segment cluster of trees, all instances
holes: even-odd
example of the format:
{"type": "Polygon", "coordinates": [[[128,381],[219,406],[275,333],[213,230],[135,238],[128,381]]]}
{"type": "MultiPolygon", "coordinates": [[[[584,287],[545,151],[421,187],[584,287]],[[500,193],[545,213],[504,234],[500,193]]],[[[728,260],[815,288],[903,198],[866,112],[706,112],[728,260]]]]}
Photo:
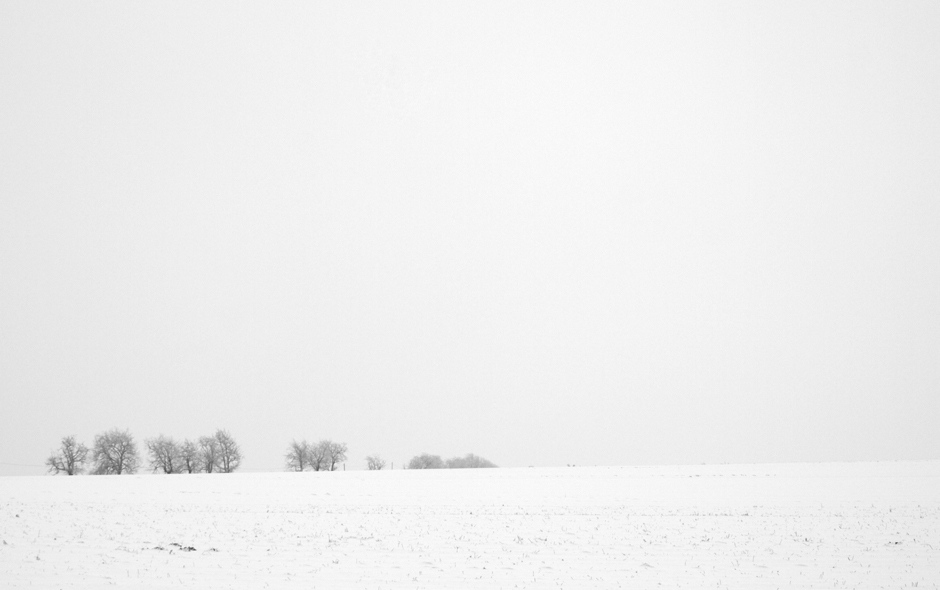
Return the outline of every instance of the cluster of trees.
{"type": "Polygon", "coordinates": [[[150,467],[155,472],[161,471],[165,474],[206,472],[231,473],[239,467],[243,458],[240,447],[231,435],[226,430],[218,429],[214,435],[201,437],[194,441],[189,439],[179,442],[170,437],[161,436],[145,441],[150,459],[150,467]]]}
{"type": "Polygon", "coordinates": [[[291,442],[285,455],[285,463],[288,470],[301,472],[306,470],[321,471],[335,471],[342,462],[346,461],[348,448],[346,443],[339,443],[325,439],[315,443],[309,443],[305,440],[291,442]]]}
{"type": "Polygon", "coordinates": [[[458,468],[495,468],[498,466],[486,459],[470,453],[463,457],[455,457],[445,461],[438,455],[423,454],[413,457],[407,465],[407,469],[440,469],[447,468],[451,469],[458,468]]]}
{"type": "MultiPolygon", "coordinates": [[[[194,440],[186,439],[181,442],[163,435],[145,440],[150,469],[167,474],[182,473],[231,473],[239,467],[243,458],[239,445],[226,430],[220,429],[210,436],[204,436],[194,440]]],[[[72,475],[81,474],[88,465],[91,474],[131,474],[137,472],[142,462],[135,440],[128,430],[113,429],[95,436],[91,449],[78,441],[74,435],[62,438],[59,448],[51,453],[46,462],[50,473],[72,475]]],[[[309,443],[305,440],[291,442],[285,455],[285,463],[288,470],[301,472],[306,470],[321,471],[335,471],[347,458],[347,444],[325,439],[315,443],[309,443]]],[[[486,459],[470,453],[462,457],[454,457],[445,461],[438,455],[423,454],[413,457],[407,465],[406,469],[483,468],[498,467],[486,459]]],[[[368,470],[382,470],[387,464],[379,455],[371,455],[365,458],[368,470]]]]}
{"type": "Polygon", "coordinates": [[[366,457],[366,461],[368,470],[379,470],[383,469],[386,465],[386,461],[378,455],[371,455],[366,457]]]}
{"type": "MultiPolygon", "coordinates": [[[[162,435],[145,441],[150,467],[154,472],[173,473],[221,472],[229,473],[237,469],[242,460],[241,448],[227,430],[219,429],[214,435],[201,437],[195,441],[187,439],[181,442],[162,435]]],[[[103,475],[108,474],[133,474],[141,467],[141,458],[134,438],[128,430],[113,429],[95,436],[91,449],[78,442],[74,436],[67,436],[62,439],[59,449],[52,452],[46,462],[50,473],[73,475],[81,473],[90,459],[90,473],[103,475]]]]}

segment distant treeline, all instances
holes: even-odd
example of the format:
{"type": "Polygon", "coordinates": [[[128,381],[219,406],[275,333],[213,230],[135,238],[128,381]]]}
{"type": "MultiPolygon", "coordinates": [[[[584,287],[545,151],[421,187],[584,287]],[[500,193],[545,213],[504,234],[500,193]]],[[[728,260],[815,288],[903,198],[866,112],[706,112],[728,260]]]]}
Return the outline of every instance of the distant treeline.
{"type": "MultiPolygon", "coordinates": [[[[300,472],[308,470],[317,471],[331,471],[336,469],[339,464],[347,459],[347,444],[324,439],[316,443],[310,443],[305,440],[291,442],[285,455],[285,465],[287,470],[300,472]]],[[[496,468],[495,464],[481,457],[471,454],[461,457],[455,457],[445,461],[438,455],[423,454],[415,457],[404,467],[408,469],[466,468],[496,468]]],[[[366,457],[367,470],[380,470],[386,467],[387,463],[380,455],[374,454],[366,457]]]]}
{"type": "Polygon", "coordinates": [[[285,455],[285,462],[287,470],[301,472],[306,470],[319,471],[333,471],[337,469],[339,464],[346,461],[348,448],[346,443],[338,443],[325,439],[315,443],[309,443],[305,440],[291,442],[285,455]]]}
{"type": "MultiPolygon", "coordinates": [[[[227,430],[219,429],[214,435],[201,437],[195,441],[187,439],[181,442],[162,435],[145,441],[150,467],[153,471],[169,474],[180,473],[229,473],[238,469],[243,457],[239,446],[227,430]]],[[[135,474],[141,466],[141,459],[135,440],[128,430],[115,429],[96,435],[91,449],[77,441],[75,436],[67,436],[62,439],[59,449],[52,452],[46,462],[50,473],[74,475],[84,472],[86,465],[90,468],[89,473],[99,475],[135,474]]]]}
{"type": "MultiPolygon", "coordinates": [[[[243,458],[240,447],[226,430],[220,428],[213,435],[179,441],[163,435],[145,440],[148,465],[152,471],[168,474],[191,473],[231,473],[239,467],[243,458]]],[[[74,475],[86,472],[98,475],[134,474],[141,468],[142,459],[133,436],[129,431],[116,428],[95,436],[92,446],[88,447],[71,435],[62,438],[58,449],[52,452],[46,461],[50,473],[74,475]]],[[[312,444],[304,440],[291,442],[285,455],[285,467],[291,471],[334,471],[347,460],[348,444],[325,439],[312,444]]],[[[471,453],[461,457],[454,457],[445,461],[439,455],[421,454],[411,459],[404,469],[487,468],[497,467],[494,463],[471,453]]],[[[368,470],[381,470],[388,464],[376,453],[365,458],[368,470]]]]}
{"type": "Polygon", "coordinates": [[[463,457],[455,457],[445,461],[438,455],[423,454],[412,458],[408,464],[406,469],[439,469],[448,468],[452,469],[457,468],[495,468],[498,466],[486,459],[475,455],[471,453],[463,457]]]}

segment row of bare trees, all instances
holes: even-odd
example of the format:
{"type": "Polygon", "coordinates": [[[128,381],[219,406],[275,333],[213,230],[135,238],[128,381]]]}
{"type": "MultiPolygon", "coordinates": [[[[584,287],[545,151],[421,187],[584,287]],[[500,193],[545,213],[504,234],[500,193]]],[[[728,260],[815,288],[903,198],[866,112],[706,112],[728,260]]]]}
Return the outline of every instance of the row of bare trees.
{"type": "Polygon", "coordinates": [[[87,463],[91,463],[90,473],[99,475],[133,473],[139,468],[140,460],[136,445],[132,436],[128,431],[113,429],[95,436],[93,445],[90,449],[85,445],[77,441],[75,436],[67,436],[62,439],[58,450],[52,452],[45,462],[50,473],[75,475],[83,472],[87,463]]]}
{"type": "MultiPolygon", "coordinates": [[[[229,473],[238,468],[242,459],[240,447],[231,435],[225,430],[219,428],[214,435],[201,437],[195,441],[187,439],[180,443],[172,438],[161,435],[145,441],[149,459],[149,465],[154,472],[173,473],[221,472],[229,473]]],[[[76,436],[66,436],[61,441],[59,449],[52,452],[46,461],[50,473],[75,475],[83,472],[90,460],[90,473],[103,475],[112,474],[117,475],[134,473],[141,467],[141,459],[135,440],[128,430],[113,429],[95,436],[91,449],[76,440],[76,436]]]]}
{"type": "Polygon", "coordinates": [[[309,443],[305,440],[291,442],[285,455],[285,464],[288,470],[301,472],[306,470],[321,471],[335,471],[342,462],[346,461],[348,449],[346,443],[339,443],[326,439],[324,439],[316,443],[309,443]]]}
{"type": "MultiPolygon", "coordinates": [[[[332,471],[336,469],[338,464],[346,460],[347,447],[345,443],[338,443],[324,439],[312,445],[305,440],[291,442],[285,455],[285,462],[287,470],[301,472],[307,470],[319,471],[324,470],[332,471]]],[[[494,468],[498,466],[486,459],[470,453],[462,457],[454,457],[445,461],[438,455],[423,454],[412,458],[406,467],[408,469],[421,469],[494,468]]],[[[378,455],[371,455],[365,458],[368,470],[382,470],[388,463],[378,455]]]]}
{"type": "MultiPolygon", "coordinates": [[[[184,473],[230,473],[238,468],[242,460],[241,448],[227,430],[219,429],[215,434],[194,440],[186,439],[181,442],[163,435],[145,441],[150,469],[167,474],[184,473]]],[[[76,440],[76,436],[67,436],[62,439],[58,450],[52,452],[46,462],[51,473],[73,475],[83,472],[87,463],[91,463],[90,474],[115,474],[134,473],[141,467],[141,460],[134,438],[128,430],[113,429],[95,436],[91,449],[76,440]]],[[[289,471],[335,471],[347,458],[347,444],[325,439],[315,443],[309,443],[305,440],[291,442],[285,455],[285,464],[289,471]]],[[[423,454],[412,458],[406,469],[479,468],[494,468],[495,464],[471,453],[463,457],[455,457],[445,461],[438,455],[423,454]]],[[[369,470],[382,470],[387,464],[379,455],[371,455],[365,458],[369,470]]]]}
{"type": "Polygon", "coordinates": [[[216,472],[229,474],[238,468],[242,460],[242,455],[240,447],[231,435],[225,430],[219,428],[214,435],[200,437],[195,441],[188,439],[179,442],[172,438],[162,435],[146,441],[151,467],[154,472],[162,472],[166,474],[181,473],[216,472]]]}
{"type": "Polygon", "coordinates": [[[495,468],[498,466],[486,459],[470,453],[462,457],[454,457],[445,461],[438,455],[423,454],[413,457],[407,465],[407,469],[442,469],[446,468],[450,469],[463,468],[495,468]]]}

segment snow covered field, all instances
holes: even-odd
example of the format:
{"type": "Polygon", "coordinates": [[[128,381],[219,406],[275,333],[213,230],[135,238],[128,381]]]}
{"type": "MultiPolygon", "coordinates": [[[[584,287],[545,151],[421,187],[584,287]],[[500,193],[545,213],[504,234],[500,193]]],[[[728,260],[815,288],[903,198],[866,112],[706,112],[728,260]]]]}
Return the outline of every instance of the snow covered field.
{"type": "Polygon", "coordinates": [[[557,468],[157,476],[0,477],[0,588],[97,588],[109,585],[132,588],[586,588],[717,587],[740,588],[940,588],[940,462],[602,468],[557,468]]]}

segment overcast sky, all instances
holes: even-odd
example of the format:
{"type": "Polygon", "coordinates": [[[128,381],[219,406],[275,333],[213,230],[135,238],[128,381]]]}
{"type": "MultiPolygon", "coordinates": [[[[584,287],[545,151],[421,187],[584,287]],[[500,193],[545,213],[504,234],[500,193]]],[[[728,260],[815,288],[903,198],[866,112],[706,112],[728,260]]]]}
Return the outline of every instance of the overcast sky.
{"type": "Polygon", "coordinates": [[[349,443],[349,468],[364,468],[363,456],[378,452],[398,466],[417,453],[482,455],[502,466],[926,459],[940,456],[940,2],[518,3],[4,2],[0,10],[0,474],[34,474],[64,434],[86,441],[112,427],[129,428],[139,441],[158,434],[193,438],[225,427],[242,443],[248,470],[279,469],[289,440],[331,438],[349,443]]]}

